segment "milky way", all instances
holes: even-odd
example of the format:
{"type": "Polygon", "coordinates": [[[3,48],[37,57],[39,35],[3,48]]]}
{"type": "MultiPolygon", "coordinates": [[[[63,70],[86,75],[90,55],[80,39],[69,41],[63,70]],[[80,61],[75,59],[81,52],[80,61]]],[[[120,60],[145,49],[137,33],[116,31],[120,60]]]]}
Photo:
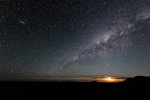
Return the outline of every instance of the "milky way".
{"type": "Polygon", "coordinates": [[[132,34],[132,31],[136,30],[136,24],[144,21],[150,18],[150,9],[148,8],[146,8],[140,12],[139,11],[137,15],[135,15],[134,20],[133,22],[127,22],[117,23],[117,25],[113,25],[98,37],[96,38],[94,43],[85,49],[80,52],[79,53],[79,54],[74,57],[70,60],[64,63],[63,67],[66,68],[68,65],[68,68],[71,64],[76,63],[80,61],[85,60],[90,58],[94,58],[98,57],[105,58],[107,56],[111,56],[114,52],[115,51],[127,52],[127,49],[132,46],[132,39],[130,39],[130,34],[132,34]]]}
{"type": "Polygon", "coordinates": [[[0,70],[0,76],[8,77],[11,76],[50,76],[85,75],[108,75],[125,76],[146,75],[150,75],[150,61],[149,63],[150,55],[150,1],[148,0],[18,0],[14,1],[10,0],[0,0],[0,70]]]}

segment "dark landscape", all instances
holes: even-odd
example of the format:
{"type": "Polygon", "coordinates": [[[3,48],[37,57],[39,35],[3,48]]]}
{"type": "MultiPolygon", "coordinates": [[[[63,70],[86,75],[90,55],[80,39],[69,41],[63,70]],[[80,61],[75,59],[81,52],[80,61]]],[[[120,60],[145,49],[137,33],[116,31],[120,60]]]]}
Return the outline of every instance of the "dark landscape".
{"type": "Polygon", "coordinates": [[[37,97],[44,97],[51,99],[54,97],[55,99],[58,98],[65,98],[69,99],[82,98],[89,98],[107,100],[107,99],[120,100],[150,100],[150,77],[138,76],[137,77],[131,78],[129,78],[125,81],[121,83],[103,83],[92,81],[94,82],[72,82],[68,81],[58,82],[52,82],[40,81],[42,82],[36,81],[6,81],[0,82],[0,90],[2,93],[0,94],[8,95],[5,97],[9,97],[9,95],[12,95],[14,97],[19,97],[17,96],[26,97],[30,97],[28,96],[37,97]]]}

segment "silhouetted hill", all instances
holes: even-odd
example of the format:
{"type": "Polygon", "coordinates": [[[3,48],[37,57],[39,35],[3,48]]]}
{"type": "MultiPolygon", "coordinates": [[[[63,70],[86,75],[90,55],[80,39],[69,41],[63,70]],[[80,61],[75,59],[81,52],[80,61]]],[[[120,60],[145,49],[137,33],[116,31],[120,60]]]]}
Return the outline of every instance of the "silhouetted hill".
{"type": "Polygon", "coordinates": [[[54,97],[56,99],[61,98],[70,99],[74,98],[75,99],[89,98],[102,100],[106,100],[110,99],[115,100],[150,100],[150,77],[138,76],[137,76],[133,78],[127,78],[127,80],[121,83],[108,83],[110,84],[95,82],[0,82],[0,86],[1,96],[4,95],[8,95],[4,97],[6,98],[9,97],[16,97],[20,96],[25,97],[30,97],[28,96],[37,97],[47,98],[50,100],[54,97]],[[12,95],[14,96],[9,96],[12,95]]]}
{"type": "Polygon", "coordinates": [[[143,84],[145,86],[150,84],[150,77],[146,76],[138,76],[131,78],[127,78],[125,82],[124,83],[132,84],[141,85],[143,84]]]}

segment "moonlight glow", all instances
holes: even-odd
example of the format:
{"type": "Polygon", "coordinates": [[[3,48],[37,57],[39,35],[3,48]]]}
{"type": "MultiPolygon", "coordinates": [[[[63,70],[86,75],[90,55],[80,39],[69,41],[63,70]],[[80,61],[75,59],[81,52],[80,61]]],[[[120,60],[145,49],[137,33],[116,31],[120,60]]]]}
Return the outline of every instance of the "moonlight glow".
{"type": "Polygon", "coordinates": [[[125,81],[125,79],[124,78],[120,78],[107,76],[108,77],[101,77],[96,79],[96,81],[100,82],[109,83],[117,83],[125,81]]]}

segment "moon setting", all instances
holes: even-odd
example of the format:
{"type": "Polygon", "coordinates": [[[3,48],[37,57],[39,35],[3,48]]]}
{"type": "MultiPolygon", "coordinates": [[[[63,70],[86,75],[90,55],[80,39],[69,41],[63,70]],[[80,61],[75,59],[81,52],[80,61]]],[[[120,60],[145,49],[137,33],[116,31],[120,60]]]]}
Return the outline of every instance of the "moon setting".
{"type": "Polygon", "coordinates": [[[126,80],[123,78],[119,78],[115,77],[105,76],[106,77],[101,77],[96,79],[98,83],[99,82],[110,83],[115,83],[124,82],[126,80]]]}

